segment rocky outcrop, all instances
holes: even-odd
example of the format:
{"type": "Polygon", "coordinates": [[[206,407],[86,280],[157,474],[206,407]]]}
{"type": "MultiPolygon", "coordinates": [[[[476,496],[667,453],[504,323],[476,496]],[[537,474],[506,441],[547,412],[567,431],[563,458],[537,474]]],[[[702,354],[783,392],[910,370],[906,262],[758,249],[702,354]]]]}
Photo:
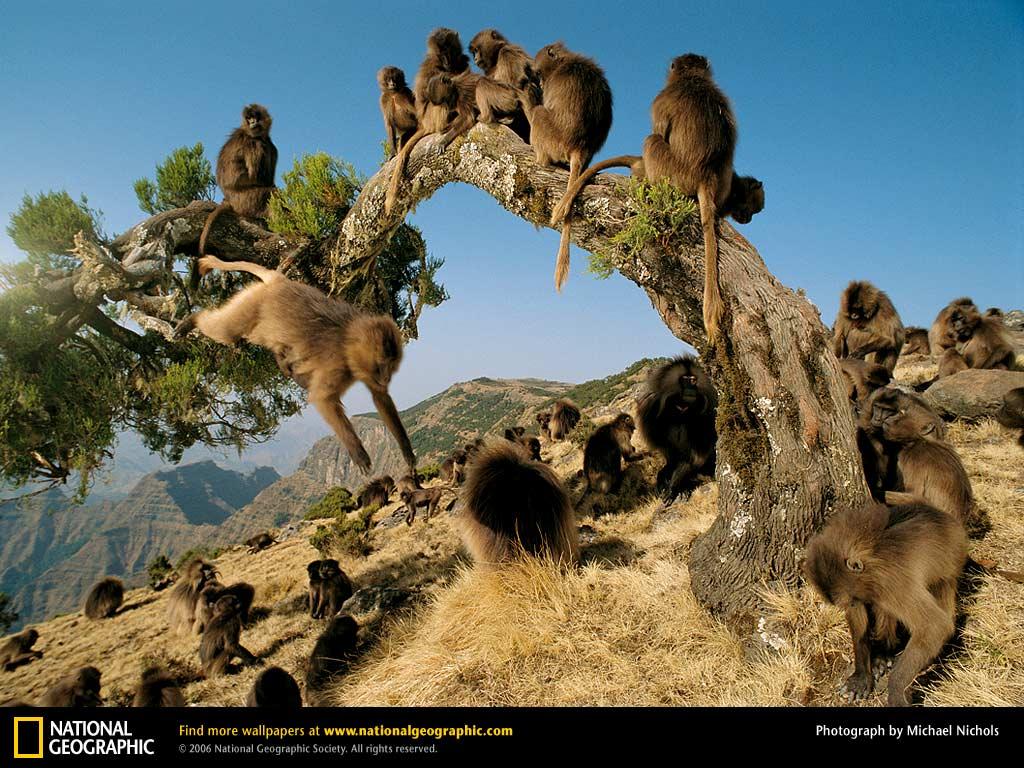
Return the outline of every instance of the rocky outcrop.
{"type": "Polygon", "coordinates": [[[1005,393],[1014,388],[1024,386],[1024,372],[993,370],[967,370],[938,380],[924,392],[924,397],[945,419],[962,419],[973,421],[994,416],[1001,406],[1005,393]]]}

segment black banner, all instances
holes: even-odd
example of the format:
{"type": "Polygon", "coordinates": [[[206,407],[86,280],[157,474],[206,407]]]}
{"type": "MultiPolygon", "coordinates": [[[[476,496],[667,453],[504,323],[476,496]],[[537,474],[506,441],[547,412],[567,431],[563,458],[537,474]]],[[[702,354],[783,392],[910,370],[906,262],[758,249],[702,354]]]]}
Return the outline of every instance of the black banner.
{"type": "Polygon", "coordinates": [[[95,764],[108,763],[206,765],[260,761],[299,762],[304,765],[338,762],[443,762],[466,757],[530,760],[579,759],[605,760],[611,757],[683,754],[679,750],[708,749],[731,758],[739,754],[778,756],[778,748],[876,749],[964,746],[1018,750],[1022,746],[1020,709],[879,709],[875,708],[787,709],[444,708],[361,708],[305,709],[288,712],[239,708],[195,708],[152,710],[111,708],[81,710],[9,708],[0,710],[0,765],[95,764]]]}

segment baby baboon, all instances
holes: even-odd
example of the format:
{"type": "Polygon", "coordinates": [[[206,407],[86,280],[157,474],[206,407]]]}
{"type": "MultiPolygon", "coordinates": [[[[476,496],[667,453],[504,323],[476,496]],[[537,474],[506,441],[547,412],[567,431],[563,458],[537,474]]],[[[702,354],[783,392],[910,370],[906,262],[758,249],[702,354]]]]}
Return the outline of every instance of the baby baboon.
{"type": "Polygon", "coordinates": [[[96,707],[102,706],[103,702],[100,696],[101,682],[101,673],[97,668],[90,666],[85,666],[63,678],[44,694],[40,702],[41,707],[68,707],[73,708],[96,707]]]}
{"type": "Polygon", "coordinates": [[[359,626],[350,615],[341,615],[333,618],[318,639],[311,654],[307,668],[306,683],[308,692],[317,690],[334,675],[346,670],[355,650],[359,626]]]}
{"type": "Polygon", "coordinates": [[[195,619],[196,608],[200,593],[206,585],[216,580],[217,572],[214,566],[200,558],[195,558],[185,565],[180,578],[171,593],[168,603],[168,619],[173,630],[188,632],[192,630],[195,619]]]}
{"type": "Polygon", "coordinates": [[[199,651],[204,674],[209,677],[225,673],[234,657],[239,657],[244,663],[253,664],[259,660],[239,643],[242,629],[241,606],[237,597],[232,594],[224,594],[214,604],[212,616],[203,633],[199,651]]]}
{"type": "Polygon", "coordinates": [[[840,308],[833,328],[833,350],[837,358],[841,359],[849,357],[867,360],[883,366],[891,373],[895,366],[904,342],[903,327],[898,314],[888,296],[867,281],[853,281],[847,287],[840,298],[840,308]]]}
{"type": "MultiPolygon", "coordinates": [[[[889,675],[888,698],[889,706],[908,706],[907,689],[920,672],[933,661],[954,631],[956,586],[967,557],[967,539],[960,523],[954,518],[922,503],[889,507],[874,505],[838,512],[808,544],[803,573],[827,601],[845,610],[854,648],[855,668],[845,687],[857,700],[870,695],[873,685],[870,639],[873,633],[887,635],[900,623],[911,636],[889,675]]],[[[878,638],[892,641],[892,636],[878,638]]]]}
{"type": "Polygon", "coordinates": [[[946,349],[939,360],[937,378],[944,378],[968,369],[969,367],[955,347],[946,349]]]}
{"type": "Polygon", "coordinates": [[[390,495],[395,489],[395,481],[388,475],[384,475],[373,480],[362,488],[359,492],[357,498],[357,502],[362,510],[373,505],[381,507],[390,502],[390,495]]]}
{"type": "Polygon", "coordinates": [[[377,78],[381,92],[380,103],[387,138],[389,155],[398,154],[404,144],[415,132],[418,125],[414,95],[407,85],[404,73],[399,67],[387,66],[378,71],[377,78]]]}
{"type": "Polygon", "coordinates": [[[536,415],[536,420],[539,426],[540,432],[543,435],[549,435],[549,427],[551,420],[551,412],[542,412],[537,414],[536,415]]]}
{"type": "Polygon", "coordinates": [[[112,617],[123,603],[124,593],[123,583],[118,579],[111,577],[107,577],[95,584],[88,594],[84,608],[85,617],[95,620],[112,617]]]}
{"type": "Polygon", "coordinates": [[[623,475],[622,461],[630,462],[641,458],[632,445],[631,440],[636,427],[633,419],[629,414],[621,413],[610,423],[598,428],[590,437],[585,446],[583,462],[583,473],[588,485],[584,496],[594,493],[606,494],[618,490],[623,475]]]}
{"type": "Polygon", "coordinates": [[[982,315],[974,305],[962,305],[954,308],[949,317],[949,321],[960,348],[959,352],[967,366],[972,369],[990,369],[1011,370],[1015,359],[1015,352],[1002,319],[996,316],[982,315]]]}
{"type": "Polygon", "coordinates": [[[847,358],[840,361],[840,368],[846,379],[848,386],[848,396],[858,412],[870,394],[879,388],[887,385],[892,379],[892,375],[889,370],[880,365],[855,358],[847,358]]]}
{"type": "Polygon", "coordinates": [[[697,487],[701,474],[714,478],[717,435],[715,425],[717,395],[703,368],[693,356],[682,356],[653,370],[648,379],[645,392],[638,401],[637,410],[641,433],[647,444],[662,454],[667,462],[657,476],[657,490],[667,502],[682,494],[687,495],[697,487]]]}
{"type": "MultiPolygon", "coordinates": [[[[569,170],[567,189],[572,187],[581,173],[604,144],[612,124],[612,93],[602,70],[593,60],[571,51],[560,42],[544,47],[535,57],[535,63],[542,85],[543,93],[539,94],[534,90],[524,92],[523,106],[530,125],[530,140],[537,162],[542,165],[567,165],[569,170]]],[[[568,215],[563,222],[555,274],[556,289],[560,291],[569,274],[570,260],[570,226],[568,215]]]]}
{"type": "Polygon", "coordinates": [[[249,104],[242,110],[242,125],[233,131],[221,149],[217,159],[216,180],[224,195],[224,201],[208,216],[201,234],[199,246],[200,255],[205,254],[207,238],[214,222],[224,210],[231,209],[239,216],[250,218],[262,218],[265,214],[270,197],[275,188],[274,182],[278,152],[270,137],[272,119],[266,108],[258,104],[249,104]]]}
{"type": "Polygon", "coordinates": [[[574,429],[581,419],[581,411],[572,401],[564,398],[555,401],[552,407],[547,428],[548,435],[552,441],[559,441],[568,438],[569,433],[574,429]]]}
{"type": "Polygon", "coordinates": [[[246,699],[246,706],[276,709],[296,709],[302,707],[302,700],[300,691],[297,683],[291,675],[280,667],[274,666],[261,672],[257,677],[246,699]]]}
{"type": "Polygon", "coordinates": [[[997,421],[1005,427],[1012,429],[1021,429],[1022,431],[1018,440],[1019,444],[1024,448],[1024,386],[1009,391],[1004,396],[1003,403],[996,415],[997,421]]]}
{"type": "Polygon", "coordinates": [[[43,652],[31,649],[38,639],[39,635],[36,629],[28,629],[9,637],[0,646],[0,669],[9,671],[43,656],[43,652]]]}
{"type": "Polygon", "coordinates": [[[340,611],[342,606],[352,595],[354,590],[350,579],[341,568],[339,562],[334,559],[319,560],[319,572],[317,612],[313,614],[314,618],[332,617],[340,611]]]}
{"type": "Polygon", "coordinates": [[[239,612],[243,624],[247,623],[252,603],[254,599],[255,590],[253,586],[244,582],[238,582],[230,586],[226,586],[215,580],[205,585],[201,591],[196,604],[195,615],[193,630],[196,635],[202,634],[210,623],[213,615],[215,606],[219,599],[226,595],[232,595],[237,598],[239,605],[239,612]]]}
{"type": "Polygon", "coordinates": [[[407,508],[406,523],[411,526],[416,516],[416,510],[421,507],[426,507],[426,519],[429,520],[437,510],[443,493],[441,488],[436,487],[426,489],[401,491],[400,497],[407,508]]]}
{"type": "Polygon", "coordinates": [[[164,707],[185,707],[185,700],[176,680],[160,667],[154,666],[144,671],[131,706],[143,708],[164,707]]]}
{"type": "Polygon", "coordinates": [[[215,341],[231,347],[244,338],[285,358],[295,381],[308,390],[308,398],[344,445],[354,463],[364,472],[370,471],[371,461],[342,406],[341,397],[356,380],[367,385],[379,415],[394,436],[411,471],[416,463],[414,452],[387,387],[401,362],[403,346],[401,333],[391,317],[369,314],[339,299],[328,296],[312,286],[286,279],[281,273],[247,262],[225,262],[210,256],[199,261],[201,273],[213,269],[248,272],[260,278],[261,282],[245,288],[218,309],[202,310],[186,317],[177,327],[175,336],[182,337],[194,328],[215,341]]]}
{"type": "Polygon", "coordinates": [[[901,353],[904,355],[915,354],[922,354],[926,355],[930,354],[930,347],[927,330],[919,327],[908,327],[904,329],[905,335],[905,342],[901,353]]]}
{"type": "Polygon", "coordinates": [[[976,307],[971,299],[967,297],[962,297],[952,301],[940,311],[929,330],[929,342],[930,352],[933,357],[940,357],[948,349],[957,346],[957,338],[949,318],[957,308],[976,307]]]}
{"type": "Polygon", "coordinates": [[[277,542],[269,532],[262,532],[252,537],[245,542],[250,554],[254,554],[268,548],[277,542]]]}
{"type": "Polygon", "coordinates": [[[504,440],[496,440],[481,447],[467,469],[467,478],[460,495],[461,505],[460,525],[467,549],[478,564],[493,564],[516,557],[521,553],[549,557],[567,565],[578,560],[578,541],[574,514],[565,490],[558,476],[546,465],[530,460],[519,448],[504,440]]]}

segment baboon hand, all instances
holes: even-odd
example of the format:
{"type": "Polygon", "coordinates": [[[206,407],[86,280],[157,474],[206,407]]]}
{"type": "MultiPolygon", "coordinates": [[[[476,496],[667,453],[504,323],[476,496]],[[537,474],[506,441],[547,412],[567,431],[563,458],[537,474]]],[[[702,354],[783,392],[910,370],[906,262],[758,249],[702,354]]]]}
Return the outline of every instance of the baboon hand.
{"type": "Polygon", "coordinates": [[[372,466],[371,461],[364,447],[361,444],[356,451],[349,454],[353,462],[364,474],[369,474],[372,466]]]}
{"type": "Polygon", "coordinates": [[[861,700],[866,698],[871,694],[873,687],[873,682],[872,675],[867,672],[855,673],[849,677],[843,686],[842,689],[847,698],[853,700],[861,700]]]}
{"type": "Polygon", "coordinates": [[[177,340],[186,337],[194,328],[196,323],[194,314],[193,314],[186,317],[178,323],[173,332],[173,338],[177,340]]]}

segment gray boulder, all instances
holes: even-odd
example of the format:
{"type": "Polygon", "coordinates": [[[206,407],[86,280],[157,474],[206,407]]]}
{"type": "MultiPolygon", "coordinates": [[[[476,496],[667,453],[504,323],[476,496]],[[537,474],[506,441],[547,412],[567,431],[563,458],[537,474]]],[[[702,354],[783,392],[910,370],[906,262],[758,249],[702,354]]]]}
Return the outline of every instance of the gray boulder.
{"type": "Polygon", "coordinates": [[[939,380],[928,388],[923,394],[924,399],[945,419],[963,419],[973,421],[994,416],[1001,406],[1005,393],[1012,389],[1024,386],[1024,372],[993,370],[966,370],[939,380]]]}

